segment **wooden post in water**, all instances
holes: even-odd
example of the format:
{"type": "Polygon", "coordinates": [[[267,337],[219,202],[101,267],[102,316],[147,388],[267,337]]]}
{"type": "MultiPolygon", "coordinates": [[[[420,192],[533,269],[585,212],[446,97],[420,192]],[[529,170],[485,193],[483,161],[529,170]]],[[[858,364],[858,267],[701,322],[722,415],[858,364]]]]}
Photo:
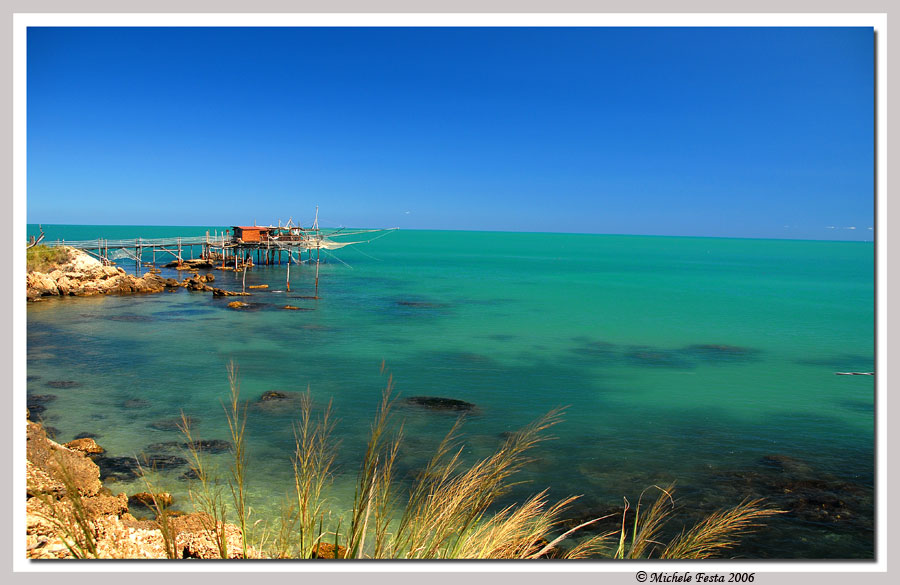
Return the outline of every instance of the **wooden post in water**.
{"type": "Polygon", "coordinates": [[[246,280],[246,276],[247,266],[245,262],[243,269],[242,286],[242,292],[245,292],[246,284],[245,285],[246,280]]]}
{"type": "Polygon", "coordinates": [[[315,298],[318,299],[318,291],[319,269],[319,248],[317,245],[317,258],[316,265],[315,288],[315,298]]]}
{"type": "Polygon", "coordinates": [[[286,288],[287,292],[290,292],[290,262],[288,262],[287,267],[286,288]]]}

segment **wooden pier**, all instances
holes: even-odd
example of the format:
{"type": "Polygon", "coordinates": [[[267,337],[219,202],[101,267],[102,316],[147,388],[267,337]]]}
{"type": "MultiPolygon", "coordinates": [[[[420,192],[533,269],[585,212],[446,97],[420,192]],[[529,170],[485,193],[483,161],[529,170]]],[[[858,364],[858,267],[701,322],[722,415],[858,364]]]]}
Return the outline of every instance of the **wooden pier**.
{"type": "Polygon", "coordinates": [[[215,231],[211,234],[207,231],[204,235],[148,239],[144,238],[128,239],[104,239],[73,241],[59,240],[42,242],[48,246],[67,246],[79,249],[96,258],[106,265],[111,265],[120,260],[134,260],[137,274],[145,266],[156,266],[160,258],[180,265],[186,260],[202,259],[217,265],[221,262],[221,268],[236,270],[256,265],[287,265],[289,271],[292,264],[319,262],[323,253],[350,245],[367,243],[399,228],[355,230],[349,231],[343,228],[329,229],[319,229],[317,215],[315,223],[309,228],[303,228],[289,223],[284,226],[232,226],[231,230],[215,231]],[[333,238],[381,233],[366,240],[342,241],[333,238]],[[303,259],[304,250],[307,257],[303,259]]]}

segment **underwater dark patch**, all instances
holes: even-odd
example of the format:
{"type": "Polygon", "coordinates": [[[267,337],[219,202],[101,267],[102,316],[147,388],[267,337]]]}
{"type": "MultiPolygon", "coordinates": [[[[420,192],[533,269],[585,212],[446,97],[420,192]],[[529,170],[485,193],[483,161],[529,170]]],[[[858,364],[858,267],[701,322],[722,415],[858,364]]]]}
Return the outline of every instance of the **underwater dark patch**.
{"type": "Polygon", "coordinates": [[[419,396],[415,396],[405,399],[404,403],[408,405],[420,407],[428,410],[439,411],[464,412],[474,412],[477,408],[475,404],[460,400],[441,397],[419,396]]]}
{"type": "Polygon", "coordinates": [[[446,305],[439,303],[420,301],[413,301],[401,300],[396,302],[397,305],[402,307],[425,308],[442,308],[446,306],[446,305]]]}
{"type": "Polygon", "coordinates": [[[27,406],[31,408],[38,405],[44,406],[56,400],[58,396],[51,394],[29,394],[27,397],[27,406]]]}
{"type": "Polygon", "coordinates": [[[185,442],[180,444],[181,448],[191,449],[195,449],[199,451],[215,454],[231,451],[233,447],[229,441],[217,439],[210,439],[204,440],[195,440],[190,443],[185,442]]]}
{"type": "Polygon", "coordinates": [[[760,351],[756,349],[722,344],[694,344],[684,348],[680,351],[690,358],[710,363],[723,362],[746,362],[758,359],[760,351]]]}
{"type": "Polygon", "coordinates": [[[668,350],[646,347],[636,347],[622,354],[624,358],[633,365],[644,367],[682,369],[691,369],[696,367],[695,363],[687,359],[678,350],[668,350]]]}
{"type": "Polygon", "coordinates": [[[582,343],[579,347],[573,348],[571,351],[576,354],[582,356],[600,360],[614,360],[620,357],[621,351],[618,346],[610,342],[598,341],[587,341],[582,343]]]}
{"type": "MultiPolygon", "coordinates": [[[[150,423],[149,426],[154,429],[167,431],[172,430],[180,430],[184,422],[181,417],[171,417],[173,418],[159,419],[150,423]]],[[[185,418],[188,425],[194,425],[199,423],[199,418],[187,416],[185,418]]]]}
{"type": "Polygon", "coordinates": [[[135,479],[141,476],[141,468],[148,470],[168,470],[187,465],[188,461],[182,457],[162,454],[153,454],[137,458],[125,456],[121,457],[101,456],[95,457],[94,461],[100,469],[101,480],[106,482],[110,479],[127,481],[135,479]]]}
{"type": "Polygon", "coordinates": [[[53,380],[51,381],[47,381],[45,385],[52,388],[62,389],[66,389],[80,387],[83,385],[79,382],[71,380],[53,380]]]}

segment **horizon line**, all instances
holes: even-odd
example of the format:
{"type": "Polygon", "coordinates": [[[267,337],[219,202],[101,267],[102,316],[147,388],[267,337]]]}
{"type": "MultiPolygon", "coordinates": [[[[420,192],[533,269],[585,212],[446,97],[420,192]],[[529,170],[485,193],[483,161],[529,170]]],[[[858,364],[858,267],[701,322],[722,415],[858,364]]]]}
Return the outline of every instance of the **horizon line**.
{"type": "MultiPolygon", "coordinates": [[[[761,240],[860,243],[874,243],[876,239],[850,239],[802,238],[751,236],[723,236],[701,235],[624,233],[602,232],[554,231],[486,229],[412,228],[393,227],[387,228],[356,226],[320,226],[321,229],[377,229],[407,231],[473,232],[481,233],[537,234],[560,235],[614,236],[633,237],[686,238],[761,240]]],[[[202,228],[217,227],[230,228],[235,226],[225,225],[165,224],[92,224],[70,223],[26,223],[28,227],[41,225],[75,227],[103,226],[112,227],[169,227],[202,228]]]]}

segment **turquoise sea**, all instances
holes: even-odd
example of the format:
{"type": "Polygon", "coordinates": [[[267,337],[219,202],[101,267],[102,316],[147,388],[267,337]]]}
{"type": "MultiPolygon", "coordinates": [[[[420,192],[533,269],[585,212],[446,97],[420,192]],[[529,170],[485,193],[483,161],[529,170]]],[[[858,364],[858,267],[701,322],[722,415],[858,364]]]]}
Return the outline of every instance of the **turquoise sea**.
{"type": "MultiPolygon", "coordinates": [[[[209,294],[178,289],[176,293],[49,300],[27,305],[29,402],[45,405],[41,416],[63,442],[90,432],[112,457],[179,453],[162,444],[181,438],[164,423],[182,411],[195,419],[195,434],[203,440],[229,437],[221,402],[228,394],[226,365],[231,359],[239,367],[242,396],[251,402],[247,429],[253,518],[274,517],[291,486],[294,410],[253,405],[265,391],[302,392],[308,387],[318,408],[333,400],[340,445],[331,499],[333,510],[348,510],[368,430],[387,378],[379,372],[383,360],[401,396],[395,414],[405,425],[399,463],[400,477],[412,477],[454,421],[454,415],[402,406],[404,396],[433,396],[469,401],[479,408],[464,424],[468,460],[488,455],[509,433],[557,406],[568,406],[563,423],[553,429],[554,440],[539,448],[505,504],[548,487],[554,497],[583,494],[571,516],[597,515],[637,499],[647,486],[675,483],[679,518],[689,520],[747,497],[763,497],[787,511],[733,552],[735,556],[757,558],[872,558],[874,554],[874,377],[834,375],[840,371],[874,371],[874,247],[872,243],[496,232],[398,231],[373,242],[328,254],[320,268],[320,299],[312,300],[314,266],[291,266],[291,293],[285,292],[286,266],[257,266],[247,272],[247,284],[269,284],[250,298],[251,310],[234,311],[209,294]],[[282,311],[286,303],[311,310],[282,311]]],[[[196,236],[219,227],[99,226],[43,226],[48,239],[196,236]]],[[[174,459],[162,479],[184,509],[190,509],[183,467],[174,459]]],[[[216,286],[240,291],[240,274],[215,270],[216,286]]],[[[142,483],[119,478],[112,491],[143,492],[142,483]]],[[[228,453],[211,455],[227,475],[228,453]]],[[[164,268],[162,276],[185,276],[164,268]]]]}

